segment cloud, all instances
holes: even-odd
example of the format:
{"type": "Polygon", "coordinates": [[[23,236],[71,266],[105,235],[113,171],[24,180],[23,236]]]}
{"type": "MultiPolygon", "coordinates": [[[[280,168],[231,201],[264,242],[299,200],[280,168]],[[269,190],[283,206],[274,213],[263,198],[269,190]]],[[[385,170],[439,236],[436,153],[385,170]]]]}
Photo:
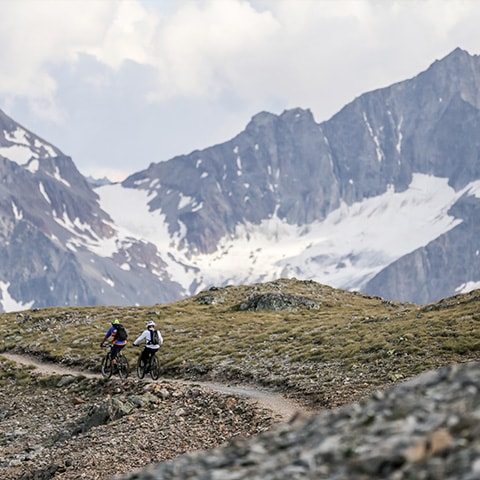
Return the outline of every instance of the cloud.
{"type": "Polygon", "coordinates": [[[74,61],[76,54],[82,51],[88,43],[96,43],[102,36],[102,25],[110,8],[108,2],[84,2],[77,0],[62,2],[51,0],[42,0],[38,1],[24,0],[17,1],[6,0],[1,3],[2,13],[0,20],[0,38],[2,45],[9,47],[0,50],[0,59],[2,66],[2,75],[0,79],[0,90],[11,94],[38,97],[51,97],[55,90],[55,80],[47,69],[56,63],[74,61]]]}
{"type": "Polygon", "coordinates": [[[198,97],[199,96],[215,97],[231,84],[235,85],[235,75],[238,71],[238,65],[242,65],[246,59],[261,56],[265,44],[279,27],[269,12],[256,12],[248,2],[237,0],[229,1],[189,2],[176,12],[156,33],[152,57],[158,73],[158,90],[152,93],[151,98],[162,99],[177,95],[198,97]]]}
{"type": "Polygon", "coordinates": [[[78,0],[70,0],[66,2],[51,0],[19,0],[2,0],[0,22],[0,43],[6,47],[0,49],[0,63],[2,67],[2,74],[0,78],[0,93],[12,102],[17,98],[25,98],[29,100],[30,108],[34,114],[59,122],[65,118],[65,113],[56,103],[55,97],[58,85],[53,70],[61,65],[71,65],[75,63],[79,54],[101,40],[105,24],[113,12],[109,2],[85,2],[78,0]]]}
{"type": "MultiPolygon", "coordinates": [[[[99,62],[118,70],[125,61],[132,61],[144,65],[155,63],[152,54],[153,39],[160,24],[161,12],[150,12],[143,7],[139,1],[133,0],[118,0],[110,3],[110,10],[107,23],[102,23],[102,37],[99,42],[86,47],[84,51],[96,58],[99,62]]],[[[90,2],[83,4],[88,6],[90,2]]]]}
{"type": "Polygon", "coordinates": [[[362,93],[412,77],[459,46],[473,54],[480,53],[480,2],[473,0],[56,0],[0,0],[0,65],[0,107],[19,121],[72,156],[79,166],[88,164],[90,171],[98,168],[125,169],[142,167],[141,162],[148,163],[224,141],[241,131],[252,116],[263,110],[279,113],[288,107],[310,108],[318,121],[324,121],[362,93]]]}
{"type": "MultiPolygon", "coordinates": [[[[117,73],[126,61],[153,68],[156,73],[156,86],[144,94],[152,101],[165,101],[177,96],[217,99],[232,93],[257,105],[263,98],[283,98],[291,105],[300,103],[305,106],[317,97],[315,109],[327,111],[337,108],[327,90],[342,87],[357,95],[372,83],[372,75],[377,76],[379,85],[389,83],[394,75],[416,71],[425,58],[424,50],[444,54],[456,47],[448,42],[453,31],[461,38],[462,25],[469,25],[470,33],[480,19],[480,3],[466,0],[383,1],[367,0],[231,0],[177,1],[174,8],[166,2],[142,2],[138,0],[68,0],[3,0],[0,21],[0,41],[7,46],[0,54],[3,73],[0,79],[0,93],[28,97],[53,103],[58,85],[53,69],[68,65],[74,69],[80,55],[89,55],[117,73]],[[360,74],[355,81],[350,78],[352,69],[360,74]],[[329,106],[321,108],[321,99],[329,106]]],[[[471,47],[480,48],[478,39],[471,47]]]]}

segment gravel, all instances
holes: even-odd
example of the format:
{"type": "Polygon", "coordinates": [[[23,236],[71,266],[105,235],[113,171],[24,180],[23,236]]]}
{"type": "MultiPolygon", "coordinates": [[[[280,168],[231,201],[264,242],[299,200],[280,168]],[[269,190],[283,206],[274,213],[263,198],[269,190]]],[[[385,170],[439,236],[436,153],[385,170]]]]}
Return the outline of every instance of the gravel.
{"type": "MultiPolygon", "coordinates": [[[[33,480],[108,479],[114,474],[134,470],[151,463],[171,459],[190,451],[212,449],[235,437],[247,437],[267,430],[280,419],[272,411],[262,408],[242,397],[213,391],[198,385],[164,381],[151,382],[138,380],[134,378],[123,381],[113,378],[108,380],[67,375],[44,376],[33,371],[27,384],[12,379],[0,391],[0,479],[5,480],[33,480]]],[[[9,376],[14,370],[2,363],[3,368],[9,376]]]]}
{"type": "Polygon", "coordinates": [[[367,401],[324,412],[302,421],[282,424],[253,438],[235,439],[227,446],[206,452],[192,453],[171,461],[152,466],[139,472],[113,477],[117,480],[185,480],[189,479],[208,480],[286,480],[309,479],[349,480],[383,479],[448,480],[478,480],[480,476],[480,363],[453,365],[434,372],[429,372],[383,393],[378,393],[367,401]]]}
{"type": "MultiPolygon", "coordinates": [[[[62,370],[59,375],[52,375],[57,367],[50,366],[49,377],[33,370],[23,381],[15,366],[0,357],[3,373],[0,394],[0,479],[5,480],[64,480],[69,479],[160,480],[285,480],[310,479],[351,480],[383,479],[480,480],[480,363],[457,364],[426,373],[385,391],[378,391],[367,399],[312,414],[300,414],[287,421],[255,400],[248,399],[240,387],[220,392],[206,385],[165,381],[151,382],[79,376],[62,370]]],[[[269,397],[265,392],[260,395],[265,401],[269,397]]]]}

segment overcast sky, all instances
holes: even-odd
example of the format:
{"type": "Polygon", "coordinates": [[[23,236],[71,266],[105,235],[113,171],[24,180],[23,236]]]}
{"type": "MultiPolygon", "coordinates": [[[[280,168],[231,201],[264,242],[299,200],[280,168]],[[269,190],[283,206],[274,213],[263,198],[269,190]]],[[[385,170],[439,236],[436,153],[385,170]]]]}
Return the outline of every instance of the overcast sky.
{"type": "Polygon", "coordinates": [[[263,110],[278,114],[289,108],[299,107],[311,109],[317,122],[325,121],[360,94],[413,77],[459,46],[472,54],[480,54],[480,1],[472,0],[0,0],[0,107],[7,115],[71,156],[82,174],[119,180],[156,162],[227,141],[244,129],[252,116],[263,110]]]}

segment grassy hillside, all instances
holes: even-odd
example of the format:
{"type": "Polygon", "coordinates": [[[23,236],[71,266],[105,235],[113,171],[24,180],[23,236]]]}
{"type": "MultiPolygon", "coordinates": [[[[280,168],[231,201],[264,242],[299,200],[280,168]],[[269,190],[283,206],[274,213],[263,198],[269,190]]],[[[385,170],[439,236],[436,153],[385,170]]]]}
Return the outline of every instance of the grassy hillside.
{"type": "MultiPolygon", "coordinates": [[[[147,320],[155,320],[163,335],[165,342],[160,352],[162,375],[246,382],[278,389],[319,406],[332,407],[361,398],[373,391],[430,369],[451,363],[480,360],[480,292],[476,291],[424,306],[391,302],[378,298],[331,288],[314,282],[283,279],[268,283],[208,290],[188,299],[169,304],[138,307],[113,307],[52,308],[16,313],[0,314],[1,343],[0,352],[14,349],[38,355],[50,360],[97,371],[104,351],[98,347],[113,318],[119,318],[129,332],[130,343],[141,333],[147,320]],[[254,295],[266,293],[285,294],[309,298],[316,303],[313,307],[304,306],[282,310],[245,310],[240,307],[254,295]]],[[[130,345],[124,350],[133,366],[140,350],[130,345]]]]}

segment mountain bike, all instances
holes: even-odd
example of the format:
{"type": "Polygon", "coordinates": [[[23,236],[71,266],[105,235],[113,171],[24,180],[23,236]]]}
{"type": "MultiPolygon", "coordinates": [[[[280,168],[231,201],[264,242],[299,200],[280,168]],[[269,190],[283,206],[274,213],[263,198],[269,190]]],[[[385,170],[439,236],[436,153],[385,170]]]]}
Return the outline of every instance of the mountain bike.
{"type": "Polygon", "coordinates": [[[146,373],[150,373],[152,380],[158,380],[160,373],[160,367],[158,359],[156,353],[158,352],[155,350],[149,357],[149,359],[146,364],[142,359],[142,352],[139,354],[136,367],[137,373],[138,378],[143,379],[146,373]]]}
{"type": "Polygon", "coordinates": [[[106,378],[110,378],[114,373],[118,373],[119,377],[123,379],[127,378],[129,373],[129,366],[128,359],[123,355],[122,350],[118,353],[117,358],[117,364],[112,364],[111,359],[111,354],[112,344],[107,344],[103,346],[108,349],[107,353],[103,358],[101,364],[101,370],[102,376],[106,378]]]}

